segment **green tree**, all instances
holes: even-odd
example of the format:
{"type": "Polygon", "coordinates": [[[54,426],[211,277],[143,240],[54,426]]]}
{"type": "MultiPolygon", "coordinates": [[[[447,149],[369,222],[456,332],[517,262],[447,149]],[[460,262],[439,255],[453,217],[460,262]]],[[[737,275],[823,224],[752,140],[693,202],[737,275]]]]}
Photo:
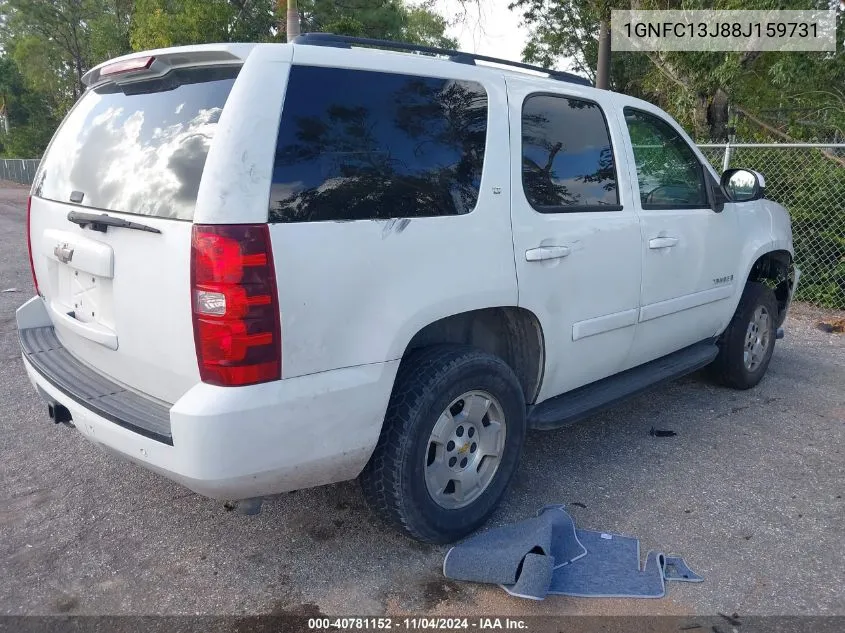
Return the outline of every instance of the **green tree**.
{"type": "Polygon", "coordinates": [[[99,56],[119,54],[128,51],[127,36],[131,4],[131,0],[0,0],[0,12],[4,17],[5,27],[0,35],[0,45],[20,61],[19,68],[28,79],[39,85],[49,82],[54,91],[61,92],[75,100],[84,89],[80,78],[95,63],[102,60],[99,56]]]}
{"type": "Polygon", "coordinates": [[[410,42],[419,44],[454,48],[457,44],[454,39],[446,37],[445,32],[447,25],[445,19],[434,11],[432,0],[411,6],[400,0],[345,0],[339,3],[332,0],[298,0],[302,32],[326,32],[343,35],[410,42]]]}
{"type": "Polygon", "coordinates": [[[133,0],[0,0],[0,60],[8,96],[6,100],[9,111],[10,134],[2,139],[4,154],[25,157],[40,156],[57,124],[84,89],[81,79],[86,71],[103,59],[129,52],[128,31],[133,0]]]}
{"type": "Polygon", "coordinates": [[[28,88],[14,60],[8,56],[0,56],[0,103],[4,103],[10,131],[7,135],[0,126],[0,156],[29,158],[39,156],[48,142],[57,124],[57,113],[51,109],[50,101],[42,94],[28,88]]]}
{"type": "MultiPolygon", "coordinates": [[[[808,111],[827,120],[829,129],[839,131],[845,128],[845,56],[833,53],[736,52],[732,53],[682,52],[617,53],[611,54],[610,85],[615,90],[650,100],[665,108],[702,139],[726,140],[729,130],[729,105],[742,118],[738,124],[749,138],[779,136],[777,140],[812,139],[816,132],[801,124],[808,111]],[[796,116],[785,114],[767,129],[765,111],[792,111],[796,116]]],[[[829,9],[829,0],[602,0],[516,0],[511,4],[531,30],[531,38],[524,52],[525,59],[550,66],[561,57],[570,58],[573,69],[594,79],[598,55],[598,32],[604,9],[669,9],[673,8],[728,9],[829,9]]],[[[837,41],[842,42],[845,33],[840,13],[837,41]]]]}
{"type": "Polygon", "coordinates": [[[404,36],[408,42],[451,48],[457,48],[458,44],[456,40],[445,36],[445,31],[448,25],[447,20],[435,10],[436,0],[427,0],[427,1],[408,8],[404,36]]]}
{"type": "Polygon", "coordinates": [[[135,0],[111,0],[100,3],[100,11],[90,19],[90,42],[91,62],[95,64],[127,53],[131,50],[130,39],[130,26],[135,6],[135,0]]]}
{"type": "MultiPolygon", "coordinates": [[[[287,2],[274,2],[270,0],[136,0],[130,39],[133,49],[138,50],[161,47],[212,42],[257,41],[285,41],[285,31],[287,2]]],[[[444,46],[455,46],[455,42],[445,36],[446,21],[432,9],[433,0],[411,6],[402,0],[346,0],[340,4],[333,0],[298,0],[301,32],[323,32],[444,46]]]]}
{"type": "Polygon", "coordinates": [[[273,0],[135,0],[135,9],[130,36],[132,48],[137,50],[213,42],[268,41],[272,38],[271,29],[275,23],[273,0]]]}

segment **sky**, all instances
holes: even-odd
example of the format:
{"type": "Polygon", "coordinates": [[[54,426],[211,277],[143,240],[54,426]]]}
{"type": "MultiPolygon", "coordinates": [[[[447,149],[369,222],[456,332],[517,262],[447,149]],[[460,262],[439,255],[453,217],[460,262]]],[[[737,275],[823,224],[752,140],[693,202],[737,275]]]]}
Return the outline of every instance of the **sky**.
{"type": "Polygon", "coordinates": [[[466,11],[459,0],[436,0],[435,9],[451,21],[457,16],[465,14],[463,18],[447,30],[448,35],[456,38],[459,42],[461,50],[497,57],[514,61],[521,61],[521,53],[528,37],[527,29],[520,25],[521,19],[518,13],[508,10],[508,4],[513,0],[483,0],[466,2],[466,11]]]}

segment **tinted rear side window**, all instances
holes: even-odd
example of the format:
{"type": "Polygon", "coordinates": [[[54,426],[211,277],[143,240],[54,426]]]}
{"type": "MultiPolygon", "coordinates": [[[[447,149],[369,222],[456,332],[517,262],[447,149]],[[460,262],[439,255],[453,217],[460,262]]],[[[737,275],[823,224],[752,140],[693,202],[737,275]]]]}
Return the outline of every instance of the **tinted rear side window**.
{"type": "Polygon", "coordinates": [[[537,210],[543,212],[601,211],[620,210],[617,187],[617,179],[613,152],[605,119],[600,107],[595,103],[578,99],[549,95],[532,95],[525,99],[522,114],[522,127],[523,187],[527,200],[537,210]]]}
{"type": "Polygon", "coordinates": [[[316,67],[294,66],[291,70],[279,132],[271,192],[269,217],[271,222],[295,222],[459,215],[471,212],[477,202],[485,148],[487,120],[487,94],[481,85],[474,82],[377,72],[316,67]]]}
{"type": "Polygon", "coordinates": [[[219,118],[237,74],[237,68],[176,69],[163,78],[121,86],[111,83],[86,92],[61,126],[41,164],[36,180],[35,195],[67,203],[73,191],[83,193],[81,206],[133,214],[188,220],[193,217],[198,189],[206,158],[219,118]]]}

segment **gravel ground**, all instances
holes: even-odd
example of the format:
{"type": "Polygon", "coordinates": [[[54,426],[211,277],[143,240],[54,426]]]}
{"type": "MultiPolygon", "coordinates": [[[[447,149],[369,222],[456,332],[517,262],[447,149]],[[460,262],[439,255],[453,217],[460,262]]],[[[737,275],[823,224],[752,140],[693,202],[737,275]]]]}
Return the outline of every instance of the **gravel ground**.
{"type": "Polygon", "coordinates": [[[496,588],[444,581],[440,571],[445,548],[417,544],[387,530],[368,512],[355,482],[287,494],[267,501],[261,516],[245,517],[96,448],[71,429],[51,425],[23,370],[14,325],[14,310],[32,294],[24,237],[26,187],[0,186],[0,412],[0,614],[290,614],[642,614],[845,615],[842,571],[845,567],[845,439],[845,335],[819,332],[816,321],[836,314],[803,306],[794,307],[766,377],[758,388],[741,393],[713,386],[697,374],[563,430],[530,436],[512,489],[491,524],[524,519],[545,503],[567,503],[579,526],[636,535],[644,547],[679,553],[707,580],[699,585],[672,585],[667,599],[642,601],[551,598],[539,604],[512,598],[496,588]],[[651,427],[676,431],[675,438],[650,437],[651,427]]]}

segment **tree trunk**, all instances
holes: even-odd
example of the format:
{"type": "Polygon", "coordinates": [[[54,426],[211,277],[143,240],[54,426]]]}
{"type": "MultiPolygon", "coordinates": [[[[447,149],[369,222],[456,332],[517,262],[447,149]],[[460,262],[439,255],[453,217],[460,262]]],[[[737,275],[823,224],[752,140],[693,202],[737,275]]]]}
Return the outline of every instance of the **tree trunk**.
{"type": "Polygon", "coordinates": [[[287,41],[290,42],[294,40],[300,33],[300,23],[298,9],[296,0],[287,0],[286,27],[287,41]]]}
{"type": "Polygon", "coordinates": [[[0,101],[0,117],[2,117],[3,123],[3,129],[6,135],[10,134],[9,123],[9,110],[8,110],[6,94],[4,93],[2,96],[2,101],[0,101]]]}
{"type": "Polygon", "coordinates": [[[85,73],[83,69],[82,61],[78,57],[75,62],[77,78],[77,82],[78,94],[81,95],[85,92],[85,85],[82,78],[85,73]]]}
{"type": "Polygon", "coordinates": [[[609,16],[601,20],[599,28],[598,58],[596,87],[602,89],[609,89],[609,80],[610,46],[611,42],[610,37],[610,31],[609,16]]]}
{"type": "Polygon", "coordinates": [[[710,102],[709,96],[706,91],[696,93],[693,114],[694,139],[700,139],[709,138],[710,134],[710,130],[708,122],[708,113],[710,102]]]}
{"type": "Polygon", "coordinates": [[[711,142],[727,142],[729,133],[728,125],[729,121],[729,98],[726,92],[720,88],[718,88],[710,101],[707,111],[707,120],[709,127],[709,135],[711,142]]]}
{"type": "Polygon", "coordinates": [[[723,143],[728,141],[729,131],[729,113],[728,109],[730,101],[728,94],[721,88],[716,88],[714,92],[703,91],[696,94],[693,118],[695,137],[699,139],[705,138],[714,143],[723,143]]]}

